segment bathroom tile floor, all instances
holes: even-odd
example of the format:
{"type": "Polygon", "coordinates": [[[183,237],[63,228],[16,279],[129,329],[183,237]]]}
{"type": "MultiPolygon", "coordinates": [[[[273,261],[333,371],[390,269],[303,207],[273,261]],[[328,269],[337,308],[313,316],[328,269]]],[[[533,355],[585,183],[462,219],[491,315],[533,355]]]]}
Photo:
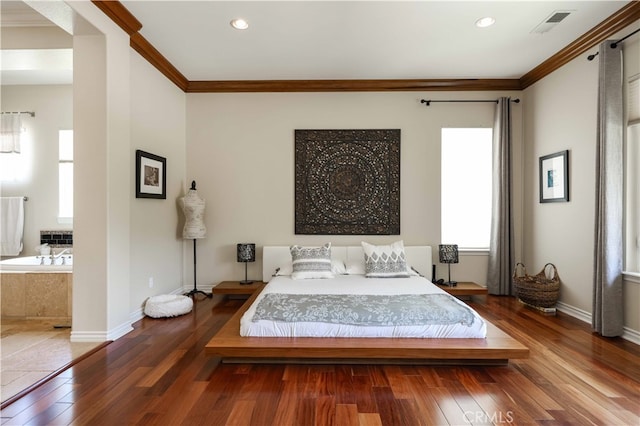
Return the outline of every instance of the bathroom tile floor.
{"type": "Polygon", "coordinates": [[[0,401],[3,402],[74,360],[85,353],[100,345],[100,343],[70,343],[70,328],[59,328],[53,327],[67,324],[58,320],[10,320],[2,319],[0,327],[0,401]]]}

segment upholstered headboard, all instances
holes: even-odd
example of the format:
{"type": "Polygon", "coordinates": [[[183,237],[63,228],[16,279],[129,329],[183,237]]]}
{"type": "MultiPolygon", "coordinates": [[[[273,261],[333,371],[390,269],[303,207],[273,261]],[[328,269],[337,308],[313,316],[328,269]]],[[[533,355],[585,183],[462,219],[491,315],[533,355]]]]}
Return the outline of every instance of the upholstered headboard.
{"type": "MultiPolygon", "coordinates": [[[[277,268],[281,268],[285,265],[291,264],[291,256],[289,246],[263,246],[263,281],[268,282],[274,274],[277,268]]],[[[404,246],[408,264],[428,279],[431,280],[432,274],[432,250],[431,246],[404,246]]],[[[362,246],[331,246],[332,259],[341,260],[347,265],[351,261],[364,259],[364,255],[362,246]]]]}

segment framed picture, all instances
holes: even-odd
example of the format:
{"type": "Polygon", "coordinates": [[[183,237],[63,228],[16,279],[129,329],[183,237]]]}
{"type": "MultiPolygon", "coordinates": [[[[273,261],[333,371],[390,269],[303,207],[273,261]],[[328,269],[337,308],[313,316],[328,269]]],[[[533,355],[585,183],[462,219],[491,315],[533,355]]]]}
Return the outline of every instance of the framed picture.
{"type": "Polygon", "coordinates": [[[140,150],[136,150],[136,198],[147,198],[166,199],[166,159],[162,157],[140,150]]]}
{"type": "Polygon", "coordinates": [[[332,235],[400,235],[400,148],[401,134],[400,129],[354,129],[316,130],[296,129],[295,134],[295,234],[332,235]]]}
{"type": "Polygon", "coordinates": [[[540,184],[540,203],[555,202],[569,202],[569,150],[559,152],[544,156],[539,158],[540,184]]]}

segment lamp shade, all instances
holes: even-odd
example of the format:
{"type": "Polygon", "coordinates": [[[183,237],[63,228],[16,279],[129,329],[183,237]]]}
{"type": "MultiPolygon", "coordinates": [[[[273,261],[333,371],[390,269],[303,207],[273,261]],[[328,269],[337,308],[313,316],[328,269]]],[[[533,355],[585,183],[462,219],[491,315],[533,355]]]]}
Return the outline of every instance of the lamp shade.
{"type": "Polygon", "coordinates": [[[459,263],[458,250],[458,244],[440,244],[439,247],[439,259],[440,263],[459,263]]]}
{"type": "Polygon", "coordinates": [[[255,244],[251,243],[238,243],[237,246],[237,262],[255,262],[255,244]]]}

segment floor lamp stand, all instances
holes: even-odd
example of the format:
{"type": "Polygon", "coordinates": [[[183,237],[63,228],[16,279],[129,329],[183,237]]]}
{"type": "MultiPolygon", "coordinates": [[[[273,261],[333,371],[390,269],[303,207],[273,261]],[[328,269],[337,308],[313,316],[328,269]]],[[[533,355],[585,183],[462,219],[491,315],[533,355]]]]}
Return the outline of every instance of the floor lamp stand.
{"type": "Polygon", "coordinates": [[[193,289],[189,292],[184,294],[186,295],[184,296],[192,296],[199,293],[209,298],[212,298],[212,293],[207,293],[203,291],[197,289],[196,280],[196,240],[194,237],[193,242],[193,248],[194,270],[194,285],[193,289]]]}

